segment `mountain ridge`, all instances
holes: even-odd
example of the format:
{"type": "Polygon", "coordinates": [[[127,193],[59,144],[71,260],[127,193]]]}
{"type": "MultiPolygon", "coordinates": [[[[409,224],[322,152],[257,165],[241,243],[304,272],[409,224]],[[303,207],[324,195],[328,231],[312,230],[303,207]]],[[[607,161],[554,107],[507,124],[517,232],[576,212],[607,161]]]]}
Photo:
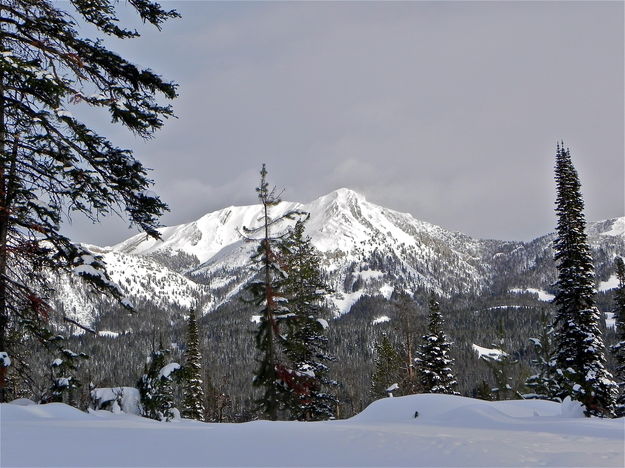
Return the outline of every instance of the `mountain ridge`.
{"type": "MultiPolygon", "coordinates": [[[[426,290],[448,297],[457,294],[478,294],[495,289],[503,291],[512,288],[548,288],[554,278],[551,243],[555,234],[551,233],[527,242],[474,238],[460,232],[453,232],[403,213],[368,202],[364,196],[350,189],[340,188],[305,204],[285,201],[272,208],[274,218],[289,210],[298,209],[311,213],[306,232],[319,252],[322,266],[335,293],[329,298],[336,315],[348,312],[352,304],[364,295],[380,295],[388,298],[397,290],[413,293],[426,290]]],[[[113,278],[132,299],[137,297],[167,307],[168,303],[185,309],[200,300],[203,314],[210,312],[237,295],[253,274],[250,258],[254,245],[244,240],[242,226],[252,227],[260,221],[261,205],[228,206],[209,213],[192,222],[161,228],[162,240],[154,240],[141,233],[109,247],[87,246],[95,252],[103,256],[113,278]],[[166,282],[179,286],[179,291],[165,286],[166,282]]],[[[596,252],[603,252],[598,271],[602,276],[609,267],[608,263],[617,252],[625,252],[625,216],[588,224],[589,239],[596,252]]],[[[93,311],[80,318],[88,320],[93,311]]]]}

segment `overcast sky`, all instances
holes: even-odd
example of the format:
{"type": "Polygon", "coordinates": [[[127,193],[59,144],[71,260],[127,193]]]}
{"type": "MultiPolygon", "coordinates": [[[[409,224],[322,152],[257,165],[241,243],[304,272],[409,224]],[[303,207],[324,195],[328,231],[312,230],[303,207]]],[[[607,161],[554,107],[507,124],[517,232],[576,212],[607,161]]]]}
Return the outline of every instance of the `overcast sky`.
{"type": "MultiPolygon", "coordinates": [[[[183,17],[166,24],[161,33],[143,26],[140,39],[110,42],[112,47],[134,62],[151,68],[179,84],[180,97],[173,102],[178,119],[170,121],[149,143],[135,140],[122,129],[105,126],[106,116],[90,116],[90,121],[120,145],[133,148],[138,159],[154,170],[155,189],[172,209],[161,221],[167,226],[192,221],[205,213],[231,205],[254,203],[260,163],[267,162],[270,182],[285,189],[284,199],[307,202],[341,186],[354,189],[373,202],[456,231],[483,238],[528,240],[555,229],[553,168],[556,140],[565,139],[581,178],[588,221],[624,215],[624,27],[623,2],[369,2],[265,3],[181,1],[161,3],[177,9],[183,17]]],[[[96,227],[77,219],[66,230],[76,240],[104,245],[115,243],[137,232],[127,230],[127,223],[111,219],[96,227]]]]}

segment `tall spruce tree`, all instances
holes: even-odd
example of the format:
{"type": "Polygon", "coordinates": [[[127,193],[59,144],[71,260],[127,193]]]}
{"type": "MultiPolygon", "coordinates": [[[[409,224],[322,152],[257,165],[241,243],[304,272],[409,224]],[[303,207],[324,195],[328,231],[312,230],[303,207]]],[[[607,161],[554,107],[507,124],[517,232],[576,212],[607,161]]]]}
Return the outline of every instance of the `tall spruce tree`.
{"type": "Polygon", "coordinates": [[[260,308],[260,319],[256,337],[256,346],[259,353],[259,367],[255,373],[253,384],[263,389],[264,393],[257,402],[262,413],[271,420],[277,420],[280,410],[285,407],[294,387],[296,371],[289,366],[286,357],[282,351],[286,321],[294,316],[289,309],[288,300],[284,292],[284,284],[287,276],[280,263],[280,244],[285,231],[272,232],[288,219],[294,219],[304,214],[299,210],[290,210],[273,218],[271,208],[282,202],[275,188],[270,189],[266,178],[267,172],[264,164],[262,164],[260,184],[256,189],[262,207],[261,224],[255,228],[243,227],[248,240],[258,242],[258,247],[252,259],[257,268],[256,278],[249,283],[247,290],[252,297],[250,302],[260,308]]]}
{"type": "Polygon", "coordinates": [[[616,273],[618,281],[618,285],[614,293],[614,305],[613,312],[615,315],[615,324],[618,342],[610,348],[615,358],[616,364],[616,380],[620,389],[620,393],[617,400],[616,414],[620,417],[625,416],[625,263],[621,257],[615,258],[616,273]]]}
{"type": "Polygon", "coordinates": [[[457,391],[457,383],[452,370],[453,360],[450,355],[451,344],[444,333],[443,326],[443,319],[438,302],[433,297],[429,303],[430,314],[428,323],[427,334],[422,337],[422,344],[420,345],[418,355],[416,359],[417,363],[417,370],[421,386],[423,392],[428,393],[459,394],[457,391]]]}
{"type": "Polygon", "coordinates": [[[604,345],[600,328],[601,315],[594,303],[594,269],[586,233],[580,182],[572,162],[569,149],[558,145],[556,155],[555,176],[557,192],[556,211],[558,219],[556,239],[553,244],[558,275],[555,301],[557,312],[554,321],[555,360],[557,365],[554,376],[558,388],[556,396],[563,398],[568,395],[584,404],[588,415],[611,416],[614,412],[617,388],[605,366],[604,345]]]}
{"type": "MultiPolygon", "coordinates": [[[[96,287],[106,289],[119,299],[120,291],[110,282],[100,259],[62,234],[60,228],[65,214],[77,212],[95,221],[112,212],[125,214],[131,223],[155,238],[158,218],[167,206],[149,190],[152,183],[147,176],[147,171],[129,150],[118,147],[71,114],[70,110],[74,104],[107,110],[113,122],[121,124],[140,137],[149,138],[172,113],[171,107],[158,103],[159,96],[169,99],[176,97],[176,87],[148,69],[140,68],[104,47],[101,40],[81,37],[79,26],[81,22],[88,23],[101,33],[121,39],[137,37],[139,33],[121,27],[116,16],[117,0],[55,2],[50,0],[8,0],[0,2],[0,196],[0,351],[10,356],[17,345],[24,333],[13,333],[26,321],[28,333],[42,341],[47,340],[44,320],[51,310],[47,302],[46,270],[62,270],[74,273],[96,287]]],[[[160,28],[165,20],[177,16],[176,12],[163,10],[156,2],[149,0],[130,0],[130,4],[143,21],[160,28]]],[[[6,366],[0,366],[0,401],[4,401],[6,366]]]]}
{"type": "Polygon", "coordinates": [[[204,421],[205,413],[205,396],[203,386],[201,361],[200,342],[198,326],[195,315],[195,309],[190,309],[187,327],[186,348],[184,354],[184,364],[182,376],[183,384],[183,409],[182,416],[189,419],[204,421]]]}
{"type": "Polygon", "coordinates": [[[325,332],[328,325],[323,301],[330,290],[323,277],[318,255],[309,237],[305,235],[305,219],[297,221],[282,242],[282,262],[287,275],[284,282],[284,292],[289,301],[289,310],[295,316],[288,320],[287,336],[283,343],[285,355],[290,361],[295,372],[293,391],[287,404],[291,419],[304,420],[323,420],[333,417],[338,400],[330,388],[338,386],[337,382],[328,378],[328,367],[326,363],[335,359],[328,353],[328,339],[325,332]]]}

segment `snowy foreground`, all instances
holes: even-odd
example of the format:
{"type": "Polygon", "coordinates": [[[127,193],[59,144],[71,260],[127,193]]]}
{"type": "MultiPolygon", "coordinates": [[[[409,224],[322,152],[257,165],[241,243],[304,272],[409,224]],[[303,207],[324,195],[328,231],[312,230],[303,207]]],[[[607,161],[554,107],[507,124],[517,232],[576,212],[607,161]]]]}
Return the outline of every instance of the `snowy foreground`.
{"type": "Polygon", "coordinates": [[[0,404],[0,466],[75,467],[123,467],[262,466],[315,466],[334,467],[357,466],[568,466],[625,466],[624,449],[624,420],[585,419],[576,404],[562,404],[540,401],[513,401],[489,402],[454,396],[425,394],[381,400],[374,403],[359,415],[348,420],[313,423],[260,421],[241,424],[206,424],[187,420],[163,423],[129,415],[99,411],[88,414],[62,404],[34,405],[0,404]]]}

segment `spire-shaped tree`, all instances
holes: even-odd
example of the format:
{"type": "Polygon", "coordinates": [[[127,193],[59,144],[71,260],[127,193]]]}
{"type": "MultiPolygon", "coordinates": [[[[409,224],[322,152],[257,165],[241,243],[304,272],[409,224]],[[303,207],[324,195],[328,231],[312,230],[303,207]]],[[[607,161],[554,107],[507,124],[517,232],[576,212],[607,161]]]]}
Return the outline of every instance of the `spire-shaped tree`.
{"type": "Polygon", "coordinates": [[[323,317],[327,314],[323,302],[330,289],[323,277],[319,258],[310,238],[305,235],[305,218],[297,221],[282,242],[282,262],[288,275],[284,282],[284,292],[289,301],[289,310],[295,316],[288,320],[287,336],[283,343],[285,353],[296,373],[295,378],[296,384],[288,404],[291,418],[299,420],[319,420],[328,419],[334,415],[337,402],[336,396],[331,393],[330,388],[339,384],[328,378],[328,368],[326,363],[335,359],[328,352],[328,340],[325,332],[329,322],[323,317]]]}
{"type": "Polygon", "coordinates": [[[291,210],[274,218],[271,214],[271,208],[282,202],[275,188],[270,189],[266,179],[267,173],[264,163],[260,173],[261,177],[260,184],[256,189],[262,208],[261,225],[255,228],[243,228],[248,240],[258,242],[258,248],[252,259],[257,267],[257,275],[247,288],[252,297],[250,302],[261,308],[259,325],[256,335],[256,346],[260,354],[260,364],[254,378],[254,385],[264,389],[264,394],[258,401],[260,410],[271,420],[277,420],[279,410],[284,407],[291,391],[295,371],[287,365],[287,360],[281,351],[281,342],[283,338],[281,330],[285,328],[284,320],[294,317],[288,307],[288,301],[283,289],[287,276],[280,263],[280,243],[284,235],[284,231],[274,234],[273,230],[286,219],[293,219],[303,214],[299,211],[291,210]]]}
{"type": "Polygon", "coordinates": [[[183,382],[183,409],[182,416],[189,419],[204,421],[205,409],[204,403],[205,397],[203,386],[201,361],[200,342],[198,326],[195,315],[195,310],[191,308],[187,324],[187,331],[186,348],[184,354],[184,364],[182,376],[183,382]]]}
{"type": "Polygon", "coordinates": [[[604,345],[600,328],[600,314],[595,305],[594,272],[590,250],[585,229],[584,207],[579,179],[571,160],[569,149],[558,145],[556,155],[555,176],[557,192],[556,211],[558,219],[557,236],[554,242],[555,259],[558,273],[556,300],[557,311],[554,322],[554,341],[556,349],[555,358],[556,363],[555,378],[559,388],[557,397],[563,398],[568,395],[584,404],[589,415],[612,415],[614,411],[616,384],[612,381],[612,377],[605,367],[604,345]]]}
{"type": "Polygon", "coordinates": [[[617,416],[625,416],[625,263],[621,257],[615,258],[616,273],[618,281],[618,285],[614,293],[614,304],[615,324],[618,342],[610,348],[613,353],[616,361],[616,379],[620,388],[620,394],[617,401],[617,408],[616,410],[617,416]]]}
{"type": "MultiPolygon", "coordinates": [[[[116,14],[117,0],[55,2],[50,0],[12,0],[0,2],[0,172],[0,351],[10,356],[17,344],[10,336],[21,337],[24,333],[13,334],[25,321],[40,342],[46,339],[45,327],[32,325],[43,321],[51,309],[47,302],[46,270],[64,270],[80,276],[94,286],[106,289],[121,300],[121,293],[110,281],[100,260],[83,246],[72,243],[59,229],[65,216],[76,211],[94,221],[111,213],[124,213],[132,224],[157,238],[158,218],[167,206],[149,190],[152,184],[145,169],[129,150],[121,148],[93,130],[70,112],[72,106],[78,104],[107,111],[113,122],[121,124],[140,137],[149,138],[172,113],[171,107],[159,103],[160,96],[169,99],[176,97],[176,87],[148,69],[141,68],[105,48],[101,40],[82,37],[80,23],[88,23],[96,32],[122,39],[138,37],[138,32],[121,28],[116,14]]],[[[178,14],[163,9],[152,0],[131,0],[130,4],[143,21],[160,28],[163,22],[178,14]]],[[[0,401],[4,401],[4,379],[7,366],[0,366],[0,401]]],[[[13,360],[13,365],[20,366],[19,360],[13,360]]]]}
{"type": "Polygon", "coordinates": [[[459,394],[456,389],[457,387],[457,382],[452,371],[453,360],[450,356],[450,352],[451,344],[444,333],[443,326],[443,319],[438,302],[433,297],[429,304],[430,312],[427,331],[427,335],[423,335],[417,358],[417,371],[423,392],[430,393],[459,394]]]}

